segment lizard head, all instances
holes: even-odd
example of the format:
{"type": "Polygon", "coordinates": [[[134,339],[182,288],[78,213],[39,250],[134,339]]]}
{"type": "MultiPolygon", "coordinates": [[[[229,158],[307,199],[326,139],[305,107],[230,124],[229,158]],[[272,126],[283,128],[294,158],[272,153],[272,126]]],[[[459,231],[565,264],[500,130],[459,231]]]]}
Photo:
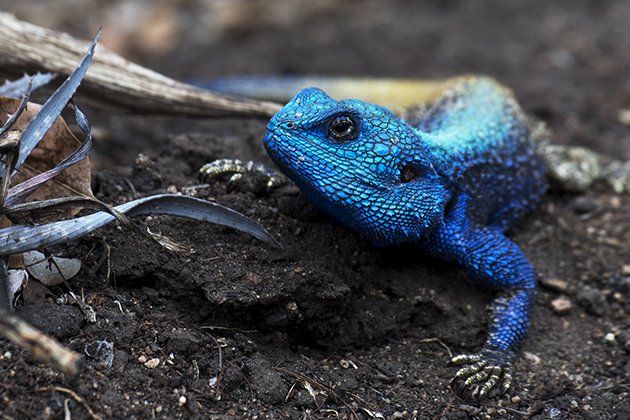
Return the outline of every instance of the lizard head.
{"type": "Polygon", "coordinates": [[[429,233],[441,222],[448,194],[432,164],[430,156],[417,132],[385,108],[357,100],[334,101],[320,89],[309,88],[301,91],[270,120],[264,140],[264,145],[269,155],[285,174],[290,177],[314,204],[344,224],[358,231],[378,246],[416,240],[429,233]]]}

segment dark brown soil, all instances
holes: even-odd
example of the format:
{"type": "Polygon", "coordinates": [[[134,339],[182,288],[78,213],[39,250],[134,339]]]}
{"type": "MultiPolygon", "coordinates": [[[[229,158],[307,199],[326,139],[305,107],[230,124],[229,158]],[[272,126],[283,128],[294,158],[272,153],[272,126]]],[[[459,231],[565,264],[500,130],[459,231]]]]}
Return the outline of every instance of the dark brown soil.
{"type": "MultiPolygon", "coordinates": [[[[63,290],[32,290],[19,308],[24,317],[80,353],[89,353],[81,376],[72,379],[38,363],[4,340],[0,354],[0,408],[7,417],[63,418],[65,399],[73,418],[89,418],[88,407],[103,418],[241,417],[290,418],[449,418],[630,419],[630,199],[599,187],[581,196],[550,192],[541,206],[510,232],[537,268],[541,284],[560,278],[569,284],[561,293],[540,285],[530,331],[516,364],[512,395],[476,406],[460,401],[448,387],[455,368],[448,365],[449,355],[478,350],[487,334],[487,305],[493,294],[468,285],[462,269],[431,259],[412,247],[376,251],[359,237],[314,211],[295,187],[284,187],[265,195],[253,181],[240,190],[229,192],[222,181],[195,190],[197,195],[233,207],[260,222],[285,246],[279,251],[230,229],[158,217],[144,221],[149,227],[195,247],[193,256],[171,253],[114,226],[54,251],[82,258],[85,266],[71,284],[97,312],[97,323],[87,324],[76,307],[54,303],[63,290]],[[563,316],[555,314],[550,303],[562,295],[571,300],[572,310],[563,316]],[[97,349],[99,340],[113,343],[113,364],[108,366],[97,349]],[[111,251],[109,262],[94,272],[106,245],[111,251]],[[159,365],[151,369],[140,361],[159,358],[159,365]]],[[[144,57],[146,65],[185,80],[244,73],[300,73],[367,76],[442,77],[472,72],[492,75],[513,88],[526,110],[550,124],[557,142],[585,145],[612,157],[630,159],[630,127],[617,118],[620,110],[630,108],[630,4],[626,1],[407,1],[330,3],[277,24],[252,24],[230,29],[207,43],[186,43],[185,35],[167,59],[144,57]]],[[[127,115],[119,112],[86,109],[97,130],[95,188],[98,198],[115,204],[141,195],[197,185],[196,170],[202,163],[225,156],[269,162],[260,145],[266,121],[250,120],[202,121],[127,115]],[[134,166],[139,151],[150,156],[134,166]]]]}

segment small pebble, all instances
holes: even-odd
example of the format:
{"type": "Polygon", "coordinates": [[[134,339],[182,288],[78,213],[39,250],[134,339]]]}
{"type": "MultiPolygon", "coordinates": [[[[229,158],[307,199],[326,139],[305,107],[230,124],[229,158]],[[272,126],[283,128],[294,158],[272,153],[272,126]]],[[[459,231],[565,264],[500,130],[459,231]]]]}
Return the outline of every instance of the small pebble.
{"type": "Polygon", "coordinates": [[[511,397],[511,402],[514,403],[519,403],[521,400],[521,398],[517,395],[511,397]]]}
{"type": "Polygon", "coordinates": [[[626,264],[622,265],[622,274],[625,276],[630,276],[630,264],[626,264]]]}
{"type": "Polygon", "coordinates": [[[187,400],[187,398],[183,395],[179,397],[178,401],[178,405],[180,406],[184,406],[186,404],[187,400]]]}
{"type": "Polygon", "coordinates": [[[591,212],[598,208],[599,204],[597,200],[591,197],[585,196],[580,196],[574,200],[572,207],[573,207],[573,211],[577,214],[586,214],[591,212]]]}
{"type": "Polygon", "coordinates": [[[553,419],[559,418],[562,413],[560,409],[553,407],[548,407],[544,409],[542,413],[546,418],[553,419]]]}
{"type": "Polygon", "coordinates": [[[108,367],[112,366],[115,358],[114,343],[106,340],[96,340],[85,345],[84,352],[86,356],[100,364],[108,367]]]}
{"type": "Polygon", "coordinates": [[[580,304],[590,313],[596,315],[601,316],[605,313],[606,307],[606,301],[605,297],[601,291],[595,288],[588,286],[584,286],[577,294],[577,299],[580,304]]]}
{"type": "Polygon", "coordinates": [[[144,366],[150,369],[156,368],[160,363],[160,359],[158,358],[154,358],[147,360],[144,364],[144,366]]]}
{"type": "Polygon", "coordinates": [[[375,375],[375,378],[384,382],[391,382],[393,379],[380,372],[375,375]]]}
{"type": "Polygon", "coordinates": [[[552,278],[550,279],[545,279],[541,280],[541,284],[546,287],[557,292],[565,292],[568,288],[568,282],[565,280],[558,278],[552,278]]]}
{"type": "Polygon", "coordinates": [[[598,340],[603,338],[604,337],[604,333],[600,330],[596,329],[594,329],[591,334],[591,336],[594,340],[598,340]]]}
{"type": "Polygon", "coordinates": [[[532,364],[536,365],[540,365],[541,363],[541,358],[537,355],[533,353],[529,352],[524,352],[524,358],[532,364]]]}
{"type": "Polygon", "coordinates": [[[621,207],[621,201],[619,197],[617,196],[611,196],[609,200],[609,204],[613,209],[617,209],[621,207]]]}
{"type": "Polygon", "coordinates": [[[626,125],[630,125],[630,109],[625,109],[623,108],[618,110],[618,119],[621,124],[626,125]]]}
{"type": "Polygon", "coordinates": [[[604,341],[608,342],[609,343],[614,343],[616,340],[615,334],[611,332],[608,332],[604,337],[604,341]]]}
{"type": "Polygon", "coordinates": [[[628,328],[623,330],[618,334],[617,339],[625,350],[630,353],[630,328],[628,328]]]}
{"type": "Polygon", "coordinates": [[[254,273],[249,272],[244,275],[244,279],[248,284],[252,285],[256,285],[261,284],[262,280],[258,275],[254,273]]]}
{"type": "Polygon", "coordinates": [[[572,309],[572,302],[567,296],[561,296],[551,301],[551,307],[554,313],[559,315],[563,315],[569,313],[572,309]]]}
{"type": "Polygon", "coordinates": [[[137,360],[138,360],[138,362],[143,364],[146,363],[147,359],[145,355],[140,355],[142,356],[139,356],[137,360]]]}

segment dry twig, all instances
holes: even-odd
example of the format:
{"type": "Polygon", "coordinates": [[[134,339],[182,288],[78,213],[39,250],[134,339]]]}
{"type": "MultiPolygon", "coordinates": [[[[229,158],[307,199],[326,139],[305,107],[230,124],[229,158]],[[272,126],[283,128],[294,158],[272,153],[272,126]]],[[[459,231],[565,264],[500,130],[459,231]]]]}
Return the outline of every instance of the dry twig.
{"type": "Polygon", "coordinates": [[[432,343],[436,342],[446,350],[449,356],[449,358],[450,358],[454,357],[449,347],[442,341],[438,338],[427,338],[425,339],[419,340],[418,343],[432,343]]]}
{"type": "Polygon", "coordinates": [[[80,397],[77,393],[70,389],[63,387],[56,386],[52,387],[46,387],[36,388],[35,391],[40,392],[58,392],[63,393],[69,396],[84,407],[88,412],[91,418],[95,420],[101,420],[101,417],[94,412],[84,399],[80,397]]]}
{"type": "Polygon", "coordinates": [[[15,315],[4,309],[0,309],[0,333],[14,343],[30,352],[32,356],[43,362],[51,364],[64,373],[71,375],[75,375],[79,373],[82,362],[81,356],[75,352],[64,347],[54,339],[46,335],[15,315]]]}
{"type": "MultiPolygon", "coordinates": [[[[283,375],[290,377],[295,381],[299,381],[302,386],[313,396],[314,394],[314,387],[324,391],[322,396],[325,398],[321,402],[315,401],[315,404],[318,411],[324,412],[329,410],[323,409],[323,405],[331,398],[342,403],[348,412],[346,413],[348,418],[355,419],[359,418],[356,412],[350,404],[342,398],[337,391],[345,392],[342,390],[336,390],[335,388],[324,383],[315,378],[307,376],[301,373],[295,372],[285,368],[277,367],[276,371],[283,375]]],[[[353,393],[348,395],[350,395],[354,397],[353,393]]]]}
{"type": "MultiPolygon", "coordinates": [[[[220,96],[171,79],[153,71],[128,61],[103,47],[99,46],[90,68],[82,83],[82,92],[87,94],[90,98],[116,107],[148,113],[167,114],[202,117],[243,116],[271,116],[281,108],[279,104],[220,96]]],[[[0,12],[0,70],[17,73],[44,71],[67,75],[71,72],[86,50],[89,43],[70,36],[18,20],[10,14],[0,12]]]]}

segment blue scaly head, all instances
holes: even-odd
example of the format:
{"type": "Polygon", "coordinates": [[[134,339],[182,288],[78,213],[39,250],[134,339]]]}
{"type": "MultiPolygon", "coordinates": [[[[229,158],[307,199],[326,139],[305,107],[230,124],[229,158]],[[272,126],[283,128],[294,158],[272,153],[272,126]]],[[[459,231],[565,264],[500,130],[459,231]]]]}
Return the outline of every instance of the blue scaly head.
{"type": "Polygon", "coordinates": [[[416,240],[428,234],[442,223],[445,205],[449,197],[443,181],[431,163],[430,153],[423,144],[416,131],[385,108],[356,100],[335,101],[318,88],[308,88],[302,90],[280,111],[270,120],[264,140],[264,145],[270,157],[300,188],[315,205],[342,223],[361,233],[375,245],[380,246],[416,240]]]}

